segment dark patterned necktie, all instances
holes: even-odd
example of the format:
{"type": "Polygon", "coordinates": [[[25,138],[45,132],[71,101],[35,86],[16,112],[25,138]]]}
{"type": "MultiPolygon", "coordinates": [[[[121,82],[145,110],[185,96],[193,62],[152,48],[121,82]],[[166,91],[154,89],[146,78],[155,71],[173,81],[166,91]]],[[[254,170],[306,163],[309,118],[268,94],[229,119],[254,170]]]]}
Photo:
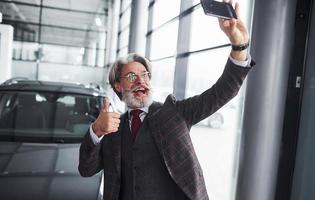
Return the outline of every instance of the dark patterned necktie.
{"type": "Polygon", "coordinates": [[[131,130],[132,141],[134,142],[138,131],[141,125],[141,120],[139,116],[143,111],[138,109],[134,110],[132,110],[131,113],[132,117],[131,130]]]}

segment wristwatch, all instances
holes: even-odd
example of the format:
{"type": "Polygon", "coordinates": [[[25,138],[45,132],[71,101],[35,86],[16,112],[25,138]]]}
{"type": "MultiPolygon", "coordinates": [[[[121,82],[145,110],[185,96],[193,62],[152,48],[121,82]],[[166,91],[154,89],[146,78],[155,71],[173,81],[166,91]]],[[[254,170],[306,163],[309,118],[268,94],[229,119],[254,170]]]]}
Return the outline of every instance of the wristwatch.
{"type": "Polygon", "coordinates": [[[232,50],[237,51],[241,51],[247,49],[249,46],[249,40],[248,42],[243,44],[237,45],[232,45],[232,50]]]}

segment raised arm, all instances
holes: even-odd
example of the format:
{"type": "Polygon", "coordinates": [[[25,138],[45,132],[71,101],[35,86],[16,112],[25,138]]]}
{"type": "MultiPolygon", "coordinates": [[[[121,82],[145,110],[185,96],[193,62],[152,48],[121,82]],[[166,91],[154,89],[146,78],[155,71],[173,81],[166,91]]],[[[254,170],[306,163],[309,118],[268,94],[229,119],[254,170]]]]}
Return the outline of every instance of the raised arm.
{"type": "MultiPolygon", "coordinates": [[[[181,101],[177,101],[173,99],[173,101],[165,101],[168,102],[173,102],[176,106],[177,110],[180,112],[187,122],[188,127],[189,126],[193,125],[212,114],[224,105],[237,94],[247,74],[254,63],[248,60],[248,55],[247,48],[249,40],[249,35],[244,23],[240,20],[239,9],[239,4],[235,3],[235,9],[238,19],[232,19],[228,20],[219,19],[219,25],[222,31],[226,34],[230,41],[232,46],[230,57],[238,61],[245,63],[245,66],[240,66],[230,59],[229,58],[223,73],[216,83],[209,89],[197,96],[181,101]]],[[[232,4],[232,1],[227,1],[224,1],[232,4]]]]}

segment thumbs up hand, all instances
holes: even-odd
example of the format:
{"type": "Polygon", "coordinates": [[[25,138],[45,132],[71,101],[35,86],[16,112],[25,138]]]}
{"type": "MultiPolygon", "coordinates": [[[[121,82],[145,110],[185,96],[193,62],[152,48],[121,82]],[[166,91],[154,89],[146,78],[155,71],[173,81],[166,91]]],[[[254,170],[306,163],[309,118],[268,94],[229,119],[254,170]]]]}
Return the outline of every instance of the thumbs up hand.
{"type": "Polygon", "coordinates": [[[92,128],[95,134],[99,137],[112,133],[117,132],[118,130],[119,125],[120,121],[120,114],[116,112],[109,112],[109,108],[110,104],[109,99],[106,97],[105,96],[103,106],[99,115],[95,121],[92,125],[92,128]]]}

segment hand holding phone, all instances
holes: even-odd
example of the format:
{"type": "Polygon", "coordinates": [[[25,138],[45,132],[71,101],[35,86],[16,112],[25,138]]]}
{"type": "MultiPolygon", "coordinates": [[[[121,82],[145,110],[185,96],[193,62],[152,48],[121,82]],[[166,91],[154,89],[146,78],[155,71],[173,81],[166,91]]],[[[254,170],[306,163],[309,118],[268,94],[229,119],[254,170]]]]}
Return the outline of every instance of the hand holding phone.
{"type": "Polygon", "coordinates": [[[224,19],[230,19],[234,18],[237,19],[237,16],[235,11],[231,4],[223,2],[220,2],[212,0],[201,0],[201,4],[203,8],[205,14],[208,15],[213,16],[224,19]]]}

